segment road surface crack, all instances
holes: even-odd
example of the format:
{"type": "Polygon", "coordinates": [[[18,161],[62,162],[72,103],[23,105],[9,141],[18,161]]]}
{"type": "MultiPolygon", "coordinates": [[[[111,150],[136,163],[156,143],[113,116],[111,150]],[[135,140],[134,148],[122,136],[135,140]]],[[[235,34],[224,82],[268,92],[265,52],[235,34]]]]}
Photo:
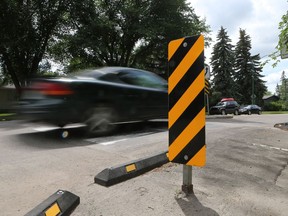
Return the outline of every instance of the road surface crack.
{"type": "Polygon", "coordinates": [[[282,174],[283,171],[287,168],[288,164],[288,160],[287,159],[286,164],[285,163],[276,175],[274,182],[276,185],[279,178],[282,174]]]}

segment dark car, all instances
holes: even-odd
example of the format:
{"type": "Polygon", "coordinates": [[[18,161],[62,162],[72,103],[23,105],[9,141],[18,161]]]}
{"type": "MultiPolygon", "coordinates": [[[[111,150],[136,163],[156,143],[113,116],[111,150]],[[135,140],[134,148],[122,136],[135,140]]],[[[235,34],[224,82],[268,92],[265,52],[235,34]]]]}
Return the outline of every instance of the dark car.
{"type": "Polygon", "coordinates": [[[246,114],[250,115],[252,114],[256,114],[260,115],[262,112],[262,108],[257,105],[246,105],[248,106],[241,107],[239,110],[240,114],[246,114]]]}
{"type": "Polygon", "coordinates": [[[168,104],[167,81],[154,73],[138,69],[121,67],[105,67],[97,69],[88,70],[73,74],[68,77],[48,78],[35,79],[31,81],[31,85],[23,91],[18,108],[20,116],[30,121],[40,121],[56,125],[62,127],[71,123],[84,123],[87,127],[89,134],[98,135],[102,135],[112,132],[118,124],[126,122],[139,121],[143,121],[152,119],[167,118],[168,114],[168,104]]]}
{"type": "Polygon", "coordinates": [[[213,115],[214,114],[222,114],[220,115],[233,114],[238,115],[239,113],[239,107],[240,107],[238,103],[234,100],[222,100],[222,101],[218,103],[214,106],[211,107],[210,110],[209,114],[213,115]]]}

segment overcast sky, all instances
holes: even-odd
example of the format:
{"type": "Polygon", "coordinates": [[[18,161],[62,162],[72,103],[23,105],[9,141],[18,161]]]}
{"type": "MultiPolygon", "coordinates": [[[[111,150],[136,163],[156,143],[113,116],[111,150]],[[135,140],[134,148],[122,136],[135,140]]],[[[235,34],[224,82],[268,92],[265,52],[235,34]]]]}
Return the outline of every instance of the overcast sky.
{"type": "MultiPolygon", "coordinates": [[[[213,45],[216,40],[216,37],[222,25],[226,29],[233,45],[236,45],[239,39],[239,29],[245,29],[247,34],[251,37],[252,46],[251,55],[260,54],[264,61],[266,56],[273,53],[278,42],[278,37],[279,33],[278,26],[282,16],[287,13],[288,5],[287,0],[211,0],[187,0],[195,10],[196,14],[202,18],[206,18],[206,23],[211,26],[213,42],[209,49],[205,49],[205,56],[210,58],[213,45]]],[[[264,79],[269,91],[275,93],[276,84],[280,82],[280,75],[284,69],[288,77],[288,59],[284,59],[274,68],[270,65],[266,65],[263,70],[264,79]]]]}

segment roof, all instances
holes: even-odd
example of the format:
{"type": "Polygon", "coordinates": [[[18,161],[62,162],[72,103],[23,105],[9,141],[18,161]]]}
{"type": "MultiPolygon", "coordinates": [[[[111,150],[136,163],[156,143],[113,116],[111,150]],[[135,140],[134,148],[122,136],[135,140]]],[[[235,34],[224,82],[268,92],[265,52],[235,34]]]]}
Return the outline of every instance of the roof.
{"type": "Polygon", "coordinates": [[[275,95],[265,95],[267,96],[263,96],[262,99],[265,100],[272,98],[280,99],[279,98],[279,97],[275,95]]]}

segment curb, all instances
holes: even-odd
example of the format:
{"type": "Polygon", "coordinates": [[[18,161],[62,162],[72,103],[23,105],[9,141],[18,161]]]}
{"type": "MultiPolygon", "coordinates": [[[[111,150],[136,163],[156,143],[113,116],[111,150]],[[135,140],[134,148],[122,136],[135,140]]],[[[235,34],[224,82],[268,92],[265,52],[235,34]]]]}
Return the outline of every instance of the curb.
{"type": "Polygon", "coordinates": [[[124,164],[115,167],[107,168],[102,171],[95,176],[94,181],[96,183],[107,187],[121,182],[132,178],[140,175],[164,164],[169,162],[167,155],[167,151],[165,151],[165,152],[148,157],[137,160],[124,164]]]}
{"type": "Polygon", "coordinates": [[[206,115],[206,119],[229,119],[233,118],[233,115],[208,115],[210,116],[206,115]]]}
{"type": "Polygon", "coordinates": [[[23,216],[55,216],[57,215],[66,216],[70,215],[79,204],[80,202],[80,198],[72,193],[67,191],[61,190],[59,190],[53,194],[25,215],[23,216]]]}

